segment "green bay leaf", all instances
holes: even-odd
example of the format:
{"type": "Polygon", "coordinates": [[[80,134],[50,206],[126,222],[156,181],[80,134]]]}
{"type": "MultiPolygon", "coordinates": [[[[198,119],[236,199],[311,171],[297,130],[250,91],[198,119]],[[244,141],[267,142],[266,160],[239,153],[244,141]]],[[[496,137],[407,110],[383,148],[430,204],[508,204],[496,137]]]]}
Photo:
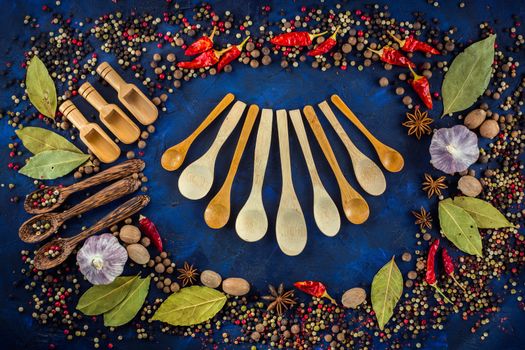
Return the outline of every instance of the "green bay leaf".
{"type": "Polygon", "coordinates": [[[447,198],[439,203],[438,209],[440,225],[445,236],[459,249],[468,254],[482,256],[482,240],[477,227],[476,223],[469,213],[462,208],[454,204],[450,198],[447,198]]]}
{"type": "Polygon", "coordinates": [[[48,117],[54,119],[57,107],[57,97],[55,85],[44,64],[36,55],[30,61],[27,69],[26,78],[26,87],[29,98],[31,102],[39,112],[48,117]]]}
{"type": "Polygon", "coordinates": [[[30,158],[29,162],[18,171],[22,174],[35,179],[45,179],[45,180],[58,178],[67,174],[74,170],[89,159],[89,155],[63,150],[48,150],[39,153],[30,158]]]}
{"type": "Polygon", "coordinates": [[[402,294],[403,288],[403,277],[395,261],[394,256],[393,258],[381,268],[376,274],[372,282],[371,295],[372,306],[377,318],[378,324],[380,329],[383,329],[385,324],[389,321],[393,314],[394,309],[402,294]]]}
{"type": "Polygon", "coordinates": [[[223,307],[227,299],[226,295],[221,292],[211,288],[200,286],[192,286],[181,289],[179,292],[173,294],[165,300],[153,316],[151,320],[157,320],[178,326],[188,326],[202,323],[210,319],[218,313],[223,307]]]}
{"type": "Polygon", "coordinates": [[[96,285],[87,290],[80,298],[76,308],[83,313],[90,316],[102,314],[112,309],[120,303],[129,293],[134,283],[138,278],[138,274],[137,276],[129,276],[117,277],[112,283],[105,285],[96,285]]]}
{"type": "Polygon", "coordinates": [[[130,291],[120,304],[104,314],[104,325],[107,327],[115,327],[123,325],[131,321],[140,310],[148,294],[151,277],[149,276],[143,279],[137,279],[134,281],[130,291]]]}
{"type": "Polygon", "coordinates": [[[454,59],[445,76],[442,87],[443,107],[443,116],[452,113],[466,109],[473,105],[476,100],[483,94],[490,81],[494,56],[494,46],[496,35],[490,35],[490,36],[471,45],[467,48],[454,59]]]}
{"type": "Polygon", "coordinates": [[[507,220],[505,216],[489,203],[485,201],[475,198],[460,196],[454,198],[454,204],[464,209],[473,218],[476,223],[477,227],[485,229],[492,228],[494,229],[508,227],[513,227],[513,225],[507,220]]]}
{"type": "Polygon", "coordinates": [[[21,129],[14,131],[22,141],[24,146],[31,152],[35,154],[48,150],[67,150],[72,152],[81,153],[83,152],[62,136],[56,133],[46,129],[37,127],[25,127],[21,129]]]}

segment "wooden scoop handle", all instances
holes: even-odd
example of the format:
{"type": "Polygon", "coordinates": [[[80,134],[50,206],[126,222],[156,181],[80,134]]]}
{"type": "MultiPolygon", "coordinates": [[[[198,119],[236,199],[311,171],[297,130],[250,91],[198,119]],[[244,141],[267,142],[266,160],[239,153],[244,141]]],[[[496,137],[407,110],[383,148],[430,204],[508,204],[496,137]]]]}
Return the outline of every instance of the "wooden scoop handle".
{"type": "Polygon", "coordinates": [[[108,62],[103,62],[97,67],[96,72],[106,81],[118,92],[121,88],[121,87],[127,84],[123,78],[110,66],[108,62]]]}
{"type": "Polygon", "coordinates": [[[70,121],[76,128],[80,130],[83,127],[90,123],[88,121],[84,116],[78,109],[72,101],[67,100],[61,104],[59,108],[60,111],[66,119],[70,121]]]}
{"type": "Polygon", "coordinates": [[[73,247],[85,239],[94,234],[108,227],[110,227],[135,214],[149,204],[150,200],[149,196],[145,195],[139,195],[127,201],[108,214],[92,226],[76,236],[75,236],[68,240],[69,244],[73,247]]]}
{"type": "Polygon", "coordinates": [[[111,202],[135,191],[140,187],[141,182],[131,176],[125,178],[108,186],[69,209],[60,214],[62,220],[66,220],[75,216],[111,202]]]}
{"type": "Polygon", "coordinates": [[[312,106],[309,105],[304,107],[303,111],[326,158],[333,171],[339,186],[343,200],[346,198],[361,197],[349,183],[344,176],[329,142],[324,131],[312,106]]]}
{"type": "Polygon", "coordinates": [[[78,91],[81,96],[96,109],[99,111],[103,108],[102,107],[106,106],[108,103],[100,94],[89,82],[84,82],[86,83],[82,84],[78,91]]]}
{"type": "Polygon", "coordinates": [[[224,182],[223,186],[227,191],[229,193],[243,153],[249,138],[252,129],[257,117],[260,108],[256,105],[251,105],[248,110],[247,116],[243,125],[239,139],[235,149],[234,153],[228,173],[225,181],[224,182]]]}
{"type": "Polygon", "coordinates": [[[139,159],[135,159],[131,160],[128,160],[102,171],[95,175],[89,178],[74,184],[62,189],[61,192],[65,192],[69,194],[79,191],[84,190],[90,187],[122,178],[132,174],[141,172],[144,169],[145,165],[144,161],[139,159]]]}

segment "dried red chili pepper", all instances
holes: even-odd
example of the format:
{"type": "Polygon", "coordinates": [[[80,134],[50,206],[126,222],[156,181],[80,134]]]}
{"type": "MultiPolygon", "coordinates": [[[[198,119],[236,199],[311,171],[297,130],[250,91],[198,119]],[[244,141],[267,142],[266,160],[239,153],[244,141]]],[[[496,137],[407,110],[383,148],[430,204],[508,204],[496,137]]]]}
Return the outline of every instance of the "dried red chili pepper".
{"type": "Polygon", "coordinates": [[[452,303],[444,294],[441,290],[437,285],[437,280],[435,270],[435,257],[441,240],[437,239],[431,244],[427,257],[427,260],[425,280],[431,287],[435,288],[438,293],[443,297],[445,301],[452,303]]]}
{"type": "Polygon", "coordinates": [[[307,53],[308,56],[315,56],[322,55],[330,51],[337,43],[336,37],[340,27],[338,26],[332,35],[320,44],[318,45],[307,53]]]}
{"type": "Polygon", "coordinates": [[[320,298],[324,297],[330,300],[333,304],[337,304],[335,300],[327,293],[327,289],[323,283],[315,281],[300,281],[294,283],[294,286],[301,291],[313,296],[320,298]]]}
{"type": "Polygon", "coordinates": [[[315,34],[311,34],[307,32],[291,32],[278,35],[272,38],[270,41],[273,45],[282,46],[308,46],[312,44],[314,38],[321,36],[327,33],[326,31],[321,33],[315,34]]]}
{"type": "Polygon", "coordinates": [[[466,290],[464,286],[460,283],[459,283],[455,277],[454,270],[454,265],[453,261],[446,248],[443,248],[442,253],[442,259],[446,274],[453,279],[454,283],[461,288],[466,292],[466,290]]]}
{"type": "Polygon", "coordinates": [[[379,55],[381,60],[386,63],[393,65],[411,67],[415,67],[415,64],[397,50],[389,46],[385,46],[378,51],[369,48],[367,49],[379,55]]]}
{"type": "Polygon", "coordinates": [[[163,252],[163,246],[162,239],[154,223],[148,218],[141,215],[139,218],[139,227],[142,232],[148,237],[159,252],[163,252]]]}
{"type": "Polygon", "coordinates": [[[190,45],[187,48],[184,53],[187,56],[191,56],[199,54],[209,50],[213,48],[213,38],[216,31],[216,27],[214,27],[212,32],[210,36],[209,37],[205,35],[198,39],[190,45]]]}
{"type": "Polygon", "coordinates": [[[417,51],[434,54],[441,54],[438,50],[431,46],[425,43],[413,38],[413,36],[409,36],[408,38],[402,40],[398,38],[393,34],[389,32],[390,36],[399,44],[401,49],[407,52],[413,52],[417,51]]]}
{"type": "Polygon", "coordinates": [[[240,44],[230,47],[232,48],[224,54],[220,59],[217,66],[217,71],[220,72],[222,71],[224,67],[236,59],[241,55],[243,47],[250,37],[245,38],[240,44]]]}
{"type": "Polygon", "coordinates": [[[413,76],[413,79],[410,79],[408,82],[411,86],[415,92],[416,92],[427,108],[432,109],[433,105],[432,98],[430,91],[430,85],[428,80],[425,76],[421,76],[415,73],[413,69],[410,66],[409,68],[413,76]]]}
{"type": "Polygon", "coordinates": [[[176,66],[180,68],[191,69],[196,69],[209,67],[214,65],[219,62],[219,58],[226,52],[230,50],[232,47],[219,51],[213,49],[202,53],[194,58],[192,61],[179,62],[176,66]]]}

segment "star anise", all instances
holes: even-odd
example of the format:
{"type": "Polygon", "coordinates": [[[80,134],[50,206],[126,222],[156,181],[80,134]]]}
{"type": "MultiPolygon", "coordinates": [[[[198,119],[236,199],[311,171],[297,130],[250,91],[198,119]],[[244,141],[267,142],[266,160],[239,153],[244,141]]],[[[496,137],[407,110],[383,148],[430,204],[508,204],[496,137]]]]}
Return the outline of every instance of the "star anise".
{"type": "Polygon", "coordinates": [[[431,229],[432,227],[432,218],[429,212],[427,212],[425,208],[421,207],[420,212],[414,211],[412,211],[412,213],[416,218],[415,224],[420,226],[421,231],[422,230],[426,228],[431,229]]]}
{"type": "Polygon", "coordinates": [[[429,125],[433,123],[433,119],[428,116],[428,111],[422,112],[420,110],[417,106],[414,113],[407,112],[406,115],[407,121],[401,124],[408,128],[408,135],[415,135],[418,140],[425,134],[431,134],[432,131],[429,125]]]}
{"type": "Polygon", "coordinates": [[[429,174],[425,173],[425,180],[422,184],[422,188],[427,194],[428,198],[430,198],[434,195],[441,196],[441,190],[449,187],[445,184],[446,177],[442,176],[436,179],[433,179],[429,174]]]}
{"type": "Polygon", "coordinates": [[[180,274],[177,278],[182,281],[183,287],[193,284],[196,280],[196,278],[199,274],[195,268],[191,265],[186,262],[184,262],[184,267],[177,270],[180,274]]]}
{"type": "Polygon", "coordinates": [[[272,302],[267,307],[268,312],[275,309],[278,315],[282,315],[284,311],[289,309],[289,308],[297,303],[294,297],[294,290],[285,291],[283,282],[276,288],[272,285],[268,286],[271,295],[262,296],[262,299],[272,302]]]}

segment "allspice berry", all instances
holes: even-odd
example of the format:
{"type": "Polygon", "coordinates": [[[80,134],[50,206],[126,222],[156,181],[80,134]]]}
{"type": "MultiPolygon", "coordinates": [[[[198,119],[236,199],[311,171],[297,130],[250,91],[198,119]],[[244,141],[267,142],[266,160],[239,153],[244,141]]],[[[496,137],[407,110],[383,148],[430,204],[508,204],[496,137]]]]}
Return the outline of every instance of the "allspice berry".
{"type": "Polygon", "coordinates": [[[479,131],[481,136],[486,138],[491,139],[497,136],[500,130],[498,122],[492,119],[488,119],[490,120],[486,120],[482,123],[479,131]]]}
{"type": "Polygon", "coordinates": [[[479,180],[473,176],[467,175],[465,175],[460,178],[458,182],[458,188],[465,196],[472,197],[476,197],[482,192],[483,188],[479,180]]]}
{"type": "Polygon", "coordinates": [[[464,125],[468,128],[472,130],[477,128],[485,121],[487,113],[485,110],[481,109],[476,109],[468,113],[464,120],[464,125]]]}

